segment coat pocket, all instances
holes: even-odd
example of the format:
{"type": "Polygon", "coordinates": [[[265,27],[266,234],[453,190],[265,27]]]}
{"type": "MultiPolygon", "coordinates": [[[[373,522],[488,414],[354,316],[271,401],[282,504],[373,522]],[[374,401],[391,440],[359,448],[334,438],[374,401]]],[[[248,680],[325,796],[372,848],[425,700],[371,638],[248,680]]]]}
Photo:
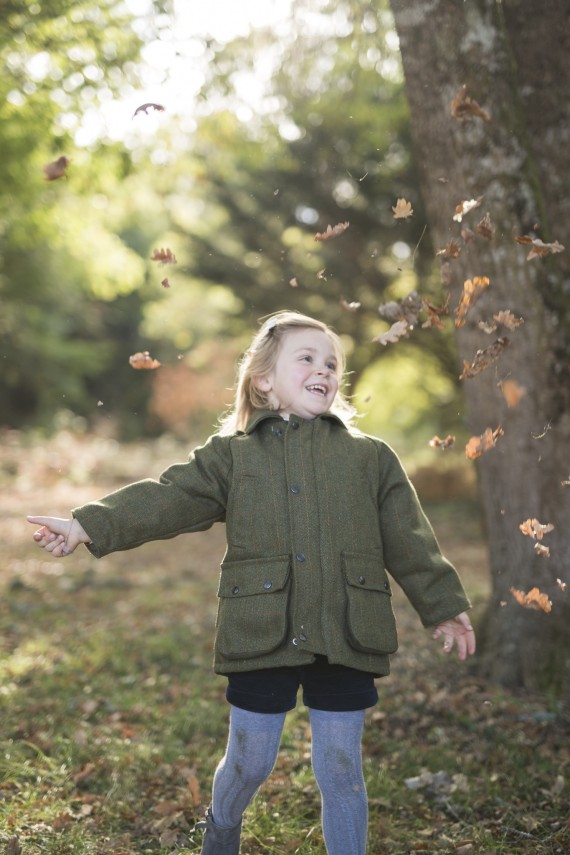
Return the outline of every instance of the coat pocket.
{"type": "Polygon", "coordinates": [[[392,596],[388,577],[381,563],[381,556],[364,553],[344,553],[342,558],[347,592],[347,611],[346,620],[348,640],[351,646],[356,650],[363,652],[387,654],[394,653],[398,648],[396,624],[391,602],[392,596]]]}
{"type": "Polygon", "coordinates": [[[286,641],[288,625],[288,604],[290,588],[290,556],[284,555],[267,558],[222,562],[218,594],[219,600],[216,628],[216,649],[226,659],[246,659],[267,655],[282,645],[286,641]]]}

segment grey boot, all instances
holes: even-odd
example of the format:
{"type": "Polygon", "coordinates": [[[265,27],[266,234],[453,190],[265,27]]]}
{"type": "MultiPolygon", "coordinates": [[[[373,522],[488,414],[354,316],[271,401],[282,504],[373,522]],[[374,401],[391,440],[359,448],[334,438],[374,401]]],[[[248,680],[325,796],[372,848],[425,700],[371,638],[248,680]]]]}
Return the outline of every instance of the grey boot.
{"type": "Polygon", "coordinates": [[[201,851],[201,855],[239,855],[241,827],[241,822],[235,826],[226,828],[220,827],[214,824],[211,808],[207,808],[205,820],[196,824],[195,829],[204,829],[204,837],[201,851]]]}

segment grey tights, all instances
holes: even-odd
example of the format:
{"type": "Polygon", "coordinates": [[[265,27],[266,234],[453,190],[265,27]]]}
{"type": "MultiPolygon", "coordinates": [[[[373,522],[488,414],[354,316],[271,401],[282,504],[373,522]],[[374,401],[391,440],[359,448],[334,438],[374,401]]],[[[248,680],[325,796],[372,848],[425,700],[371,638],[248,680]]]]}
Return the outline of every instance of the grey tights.
{"type": "MultiPolygon", "coordinates": [[[[330,712],[310,710],[312,738],[312,766],[321,793],[323,832],[328,855],[364,855],[366,847],[367,821],[367,796],[362,772],[361,741],[365,711],[347,712],[330,712]]],[[[224,827],[234,826],[239,823],[246,808],[275,766],[286,713],[272,714],[255,713],[231,706],[230,727],[226,752],[214,774],[212,801],[212,812],[216,825],[224,827]]]]}

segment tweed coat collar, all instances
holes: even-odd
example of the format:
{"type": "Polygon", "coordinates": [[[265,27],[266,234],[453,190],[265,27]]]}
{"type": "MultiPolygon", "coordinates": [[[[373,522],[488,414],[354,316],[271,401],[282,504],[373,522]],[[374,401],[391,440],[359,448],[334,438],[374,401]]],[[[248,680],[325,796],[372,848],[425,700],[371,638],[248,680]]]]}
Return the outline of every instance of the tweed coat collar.
{"type": "MultiPolygon", "coordinates": [[[[250,434],[264,421],[270,419],[276,419],[283,420],[279,414],[271,410],[260,409],[255,411],[248,422],[244,431],[238,431],[237,434],[250,434]]],[[[314,420],[323,419],[328,419],[336,422],[346,429],[346,425],[339,416],[331,412],[327,412],[319,416],[314,420]]],[[[295,419],[300,417],[292,414],[290,418],[295,419]]]]}

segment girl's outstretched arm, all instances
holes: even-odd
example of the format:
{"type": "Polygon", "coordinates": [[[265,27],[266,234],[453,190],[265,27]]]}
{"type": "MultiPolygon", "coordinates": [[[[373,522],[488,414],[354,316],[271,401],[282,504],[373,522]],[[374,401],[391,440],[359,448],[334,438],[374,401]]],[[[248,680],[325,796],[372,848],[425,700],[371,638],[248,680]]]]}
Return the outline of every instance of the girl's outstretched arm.
{"type": "Polygon", "coordinates": [[[82,543],[89,543],[91,539],[76,518],[65,519],[46,516],[27,516],[27,520],[32,523],[41,526],[33,535],[34,539],[39,546],[46,549],[54,557],[63,557],[72,553],[82,543]]]}
{"type": "Polygon", "coordinates": [[[455,642],[457,646],[459,659],[464,660],[467,656],[475,653],[476,646],[475,635],[469,617],[465,611],[453,618],[445,621],[437,625],[433,632],[433,638],[437,639],[443,635],[444,637],[444,643],[443,648],[446,653],[450,653],[455,642]]]}

